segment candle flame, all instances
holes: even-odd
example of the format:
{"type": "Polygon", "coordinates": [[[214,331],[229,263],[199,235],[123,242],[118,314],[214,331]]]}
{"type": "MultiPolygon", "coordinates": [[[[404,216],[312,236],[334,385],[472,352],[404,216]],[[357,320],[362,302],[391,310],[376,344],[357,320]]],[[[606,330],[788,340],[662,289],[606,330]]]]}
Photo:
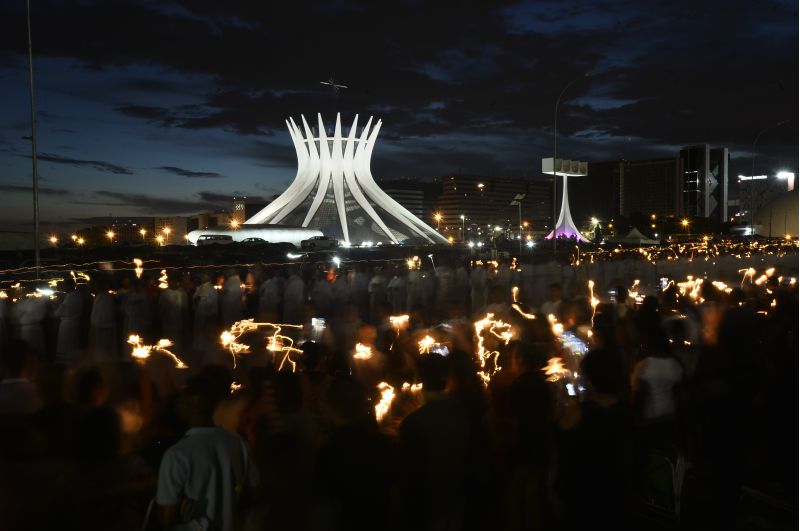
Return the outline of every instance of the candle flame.
{"type": "Polygon", "coordinates": [[[385,382],[380,382],[377,386],[377,388],[380,392],[381,396],[380,400],[375,406],[375,415],[378,422],[382,421],[389,411],[395,395],[393,387],[385,382]]]}
{"type": "Polygon", "coordinates": [[[373,355],[371,347],[360,343],[356,343],[355,348],[355,353],[353,354],[353,358],[359,360],[366,360],[371,359],[373,355]]]}
{"type": "Polygon", "coordinates": [[[562,379],[565,375],[571,372],[564,366],[563,361],[560,357],[553,357],[548,360],[548,364],[541,369],[547,377],[547,382],[556,382],[562,379]]]}
{"type": "Polygon", "coordinates": [[[131,354],[133,358],[142,361],[148,359],[153,351],[163,353],[170,357],[175,363],[176,368],[181,369],[185,369],[189,367],[173,353],[168,348],[174,344],[170,339],[160,339],[156,345],[144,345],[139,335],[133,334],[129,336],[127,343],[132,346],[132,350],[131,354]]]}

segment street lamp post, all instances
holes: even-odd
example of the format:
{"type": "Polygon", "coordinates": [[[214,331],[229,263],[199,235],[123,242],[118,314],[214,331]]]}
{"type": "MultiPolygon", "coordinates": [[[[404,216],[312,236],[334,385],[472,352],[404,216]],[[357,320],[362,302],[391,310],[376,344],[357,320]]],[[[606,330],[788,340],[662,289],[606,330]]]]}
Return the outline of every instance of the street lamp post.
{"type": "Polygon", "coordinates": [[[686,228],[687,232],[687,237],[691,236],[690,235],[690,221],[687,219],[683,219],[681,222],[682,225],[686,228]]]}
{"type": "Polygon", "coordinates": [[[555,162],[557,158],[557,124],[558,110],[561,99],[568,88],[574,83],[581,79],[585,78],[588,74],[584,72],[566,84],[559,94],[555,105],[554,116],[554,137],[553,166],[553,239],[553,248],[554,258],[556,257],[557,243],[557,239],[555,231],[556,226],[557,206],[557,179],[555,162]]]}
{"type": "Polygon", "coordinates": [[[522,255],[522,227],[521,210],[522,200],[525,198],[526,194],[516,194],[514,200],[509,204],[512,206],[518,206],[518,212],[519,216],[518,223],[519,254],[521,258],[522,255]]]}
{"type": "Polygon", "coordinates": [[[462,221],[462,242],[466,241],[465,240],[465,216],[463,213],[460,217],[462,221]]]}
{"type": "Polygon", "coordinates": [[[35,270],[36,278],[39,279],[40,269],[40,247],[39,190],[39,180],[37,164],[37,138],[36,125],[35,94],[33,82],[32,47],[30,13],[30,1],[26,0],[26,13],[28,45],[28,59],[30,102],[31,126],[31,136],[30,136],[32,151],[31,159],[32,163],[32,168],[34,220],[34,244],[35,270]]]}

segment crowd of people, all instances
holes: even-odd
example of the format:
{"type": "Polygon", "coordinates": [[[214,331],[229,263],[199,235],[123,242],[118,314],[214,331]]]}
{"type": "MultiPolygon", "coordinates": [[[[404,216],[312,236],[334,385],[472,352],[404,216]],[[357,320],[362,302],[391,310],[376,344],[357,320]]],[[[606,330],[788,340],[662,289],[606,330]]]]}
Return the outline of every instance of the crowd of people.
{"type": "Polygon", "coordinates": [[[79,529],[431,529],[651,529],[660,525],[696,529],[734,529],[743,522],[742,493],[758,491],[771,499],[796,500],[797,412],[798,297],[795,286],[779,280],[779,271],[762,283],[722,290],[708,282],[691,298],[672,285],[646,296],[630,297],[627,289],[611,284],[608,300],[594,302],[586,290],[551,284],[542,300],[512,264],[395,264],[387,262],[319,267],[292,266],[257,269],[96,272],[90,280],[68,277],[54,286],[26,284],[6,290],[0,300],[0,507],[4,529],[74,528],[79,529]],[[235,340],[247,347],[238,353],[221,342],[221,333],[244,319],[255,320],[251,330],[235,340]],[[510,334],[480,337],[474,322],[488,316],[502,322],[510,334]],[[141,347],[168,338],[170,357],[154,346],[143,356],[132,356],[131,335],[141,347]],[[568,380],[549,370],[556,357],[571,369],[568,380]],[[562,333],[586,347],[578,354],[566,348],[562,333]],[[491,371],[476,351],[490,348],[491,371]],[[440,348],[420,347],[426,335],[440,348]]]}

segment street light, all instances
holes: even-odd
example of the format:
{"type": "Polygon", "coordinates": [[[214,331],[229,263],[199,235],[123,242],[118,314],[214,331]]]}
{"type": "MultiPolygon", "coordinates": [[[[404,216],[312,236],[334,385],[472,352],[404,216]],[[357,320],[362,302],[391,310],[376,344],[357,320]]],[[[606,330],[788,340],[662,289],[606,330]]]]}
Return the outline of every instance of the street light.
{"type": "Polygon", "coordinates": [[[792,191],[794,188],[795,175],[793,172],[785,171],[779,171],[776,176],[780,180],[787,180],[787,191],[792,191]]]}
{"type": "Polygon", "coordinates": [[[691,235],[690,234],[690,232],[689,225],[690,227],[690,222],[689,220],[684,218],[681,222],[681,225],[687,229],[687,236],[691,235]]]}
{"type": "Polygon", "coordinates": [[[553,239],[553,252],[555,258],[557,246],[556,230],[557,202],[557,183],[555,162],[557,158],[557,124],[558,110],[561,99],[568,88],[577,81],[586,77],[590,74],[584,72],[567,83],[560,92],[555,105],[554,116],[554,138],[553,165],[553,239]]]}
{"type": "Polygon", "coordinates": [[[522,227],[521,210],[522,200],[525,198],[526,194],[516,194],[513,201],[511,201],[510,206],[518,206],[519,219],[518,230],[519,247],[519,251],[520,257],[522,254],[522,227]]]}
{"type": "Polygon", "coordinates": [[[164,237],[160,235],[157,235],[155,239],[159,245],[163,245],[164,239],[164,237]]]}
{"type": "Polygon", "coordinates": [[[434,218],[437,223],[437,231],[441,230],[440,229],[440,223],[442,219],[442,217],[441,213],[438,213],[438,212],[434,214],[434,218]]]}
{"type": "Polygon", "coordinates": [[[139,231],[139,232],[143,239],[145,238],[147,231],[145,228],[141,228],[139,231]]]}
{"type": "Polygon", "coordinates": [[[51,235],[49,239],[50,243],[54,245],[58,244],[58,240],[57,236],[53,235],[51,235]]]}
{"type": "Polygon", "coordinates": [[[171,232],[171,228],[167,226],[164,226],[162,230],[165,236],[165,240],[166,240],[168,244],[169,241],[169,237],[171,232]]]}
{"type": "Polygon", "coordinates": [[[76,243],[79,245],[84,245],[85,241],[84,238],[80,237],[76,238],[76,243]]]}
{"type": "Polygon", "coordinates": [[[114,230],[109,230],[106,232],[106,236],[112,244],[115,236],[115,233],[112,231],[114,230]]]}
{"type": "Polygon", "coordinates": [[[465,215],[461,213],[460,217],[462,221],[462,242],[465,241],[465,215]]]}

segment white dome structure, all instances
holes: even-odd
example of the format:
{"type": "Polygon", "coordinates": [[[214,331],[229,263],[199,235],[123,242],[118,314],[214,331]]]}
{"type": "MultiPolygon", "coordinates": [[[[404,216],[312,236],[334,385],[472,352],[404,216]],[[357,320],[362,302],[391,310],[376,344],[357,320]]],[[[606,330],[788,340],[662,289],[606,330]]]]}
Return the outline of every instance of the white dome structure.
{"type": "Polygon", "coordinates": [[[340,117],[338,113],[332,137],[327,134],[321,117],[318,113],[318,131],[316,136],[301,114],[302,130],[291,117],[286,123],[295,146],[298,160],[297,175],[289,187],[276,199],[248,220],[244,224],[279,224],[320,230],[328,237],[335,238],[345,243],[365,241],[401,244],[428,244],[449,243],[444,237],[382,191],[374,180],[370,170],[370,158],[382,123],[379,119],[373,128],[371,117],[357,138],[358,114],[355,118],[347,136],[343,137],[340,117]]]}

